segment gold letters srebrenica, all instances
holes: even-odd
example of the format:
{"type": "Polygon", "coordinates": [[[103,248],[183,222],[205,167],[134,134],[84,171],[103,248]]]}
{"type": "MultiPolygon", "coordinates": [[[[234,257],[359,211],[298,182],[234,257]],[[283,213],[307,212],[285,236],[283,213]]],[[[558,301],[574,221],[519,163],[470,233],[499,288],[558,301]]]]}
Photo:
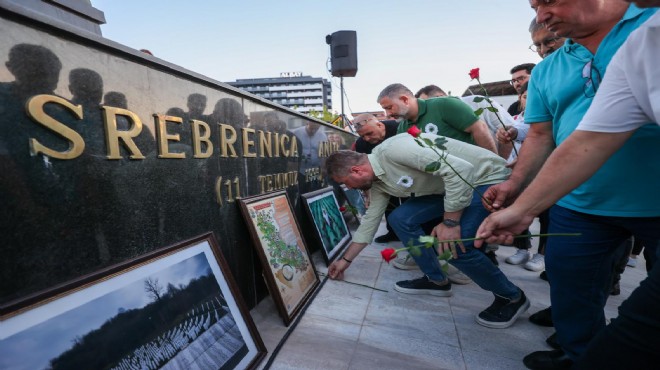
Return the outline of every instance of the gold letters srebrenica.
{"type": "MultiPolygon", "coordinates": [[[[30,152],[34,157],[40,154],[62,160],[72,160],[83,154],[86,146],[84,139],[78,132],[44,112],[45,104],[55,104],[62,107],[78,120],[84,120],[82,105],[75,105],[67,100],[57,96],[44,94],[33,96],[26,104],[27,114],[32,120],[58,135],[68,142],[68,148],[62,151],[52,149],[31,137],[29,141],[30,152]]],[[[143,123],[138,115],[126,109],[108,106],[99,106],[102,111],[106,150],[106,159],[111,160],[121,160],[120,141],[129,153],[129,159],[140,160],[146,159],[142,151],[150,152],[151,148],[139,148],[133,140],[142,132],[143,123]],[[117,124],[117,116],[121,116],[130,122],[130,128],[126,130],[119,130],[117,124]]],[[[187,122],[190,126],[192,155],[196,159],[207,159],[215,153],[223,158],[238,158],[237,143],[239,135],[233,126],[218,122],[218,140],[216,144],[211,136],[211,126],[206,122],[192,119],[187,122]]],[[[280,157],[298,158],[297,140],[282,133],[262,131],[249,128],[240,128],[241,143],[240,152],[243,158],[276,158],[280,157]]],[[[184,124],[183,118],[163,114],[153,113],[158,158],[169,159],[186,159],[186,154],[172,149],[172,145],[181,141],[180,135],[171,132],[172,127],[184,124]]],[[[297,184],[297,175],[294,171],[284,173],[260,175],[258,179],[262,193],[283,188],[297,184]]],[[[220,189],[225,188],[230,200],[240,197],[238,179],[222,181],[221,176],[216,183],[216,192],[219,205],[223,204],[220,193],[225,193],[220,189]]],[[[322,142],[318,150],[318,156],[322,158],[339,149],[336,142],[322,142]]],[[[306,181],[317,179],[322,176],[319,168],[307,169],[305,175],[306,181]]]]}
{"type": "MultiPolygon", "coordinates": [[[[42,144],[35,138],[30,139],[30,149],[32,155],[44,154],[53,158],[68,160],[74,159],[81,155],[85,148],[85,142],[79,133],[45,113],[44,105],[50,103],[60,105],[73,113],[75,118],[84,120],[82,107],[71,103],[65,99],[52,95],[38,95],[29,99],[27,106],[27,113],[35,122],[54,132],[69,142],[69,148],[65,151],[57,151],[42,144]]],[[[135,113],[125,109],[107,106],[102,106],[107,152],[106,159],[119,160],[123,158],[120,154],[120,141],[129,150],[131,159],[146,159],[133,140],[142,132],[143,123],[135,113]],[[117,116],[123,116],[131,122],[131,128],[127,130],[118,130],[117,125],[117,116]]],[[[249,128],[241,128],[242,144],[242,156],[247,158],[268,157],[298,157],[297,142],[284,134],[259,131],[249,128]],[[258,136],[258,152],[255,137],[258,136]]],[[[170,150],[170,143],[180,142],[180,135],[168,132],[168,126],[183,124],[183,118],[161,114],[153,114],[158,148],[158,158],[185,159],[187,154],[170,150]]],[[[193,158],[208,158],[214,154],[214,143],[210,137],[211,131],[209,124],[198,120],[190,120],[193,154],[193,158]]],[[[235,128],[227,124],[219,123],[219,156],[224,157],[238,157],[236,146],[238,135],[235,128]]]]}

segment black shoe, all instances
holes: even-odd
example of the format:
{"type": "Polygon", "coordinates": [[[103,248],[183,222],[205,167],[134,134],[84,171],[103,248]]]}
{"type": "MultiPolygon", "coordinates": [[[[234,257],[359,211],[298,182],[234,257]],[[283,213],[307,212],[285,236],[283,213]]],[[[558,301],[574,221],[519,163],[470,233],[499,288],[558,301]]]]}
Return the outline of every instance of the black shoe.
{"type": "Polygon", "coordinates": [[[558,350],[562,348],[561,347],[557,341],[557,334],[556,332],[554,333],[546,339],[546,343],[551,347],[554,349],[558,350]]]}
{"type": "Polygon", "coordinates": [[[551,327],[555,326],[553,324],[551,310],[551,306],[545,309],[533,314],[529,317],[529,321],[540,326],[551,327]]]}
{"type": "Polygon", "coordinates": [[[614,296],[622,294],[621,293],[620,284],[618,281],[616,284],[612,285],[610,292],[610,295],[614,296]]]}
{"type": "Polygon", "coordinates": [[[572,367],[573,361],[561,350],[554,350],[550,351],[536,351],[524,357],[523,362],[526,367],[530,369],[568,369],[572,367]]]}
{"type": "Polygon", "coordinates": [[[396,234],[392,232],[387,232],[389,233],[380,236],[374,239],[376,240],[373,240],[377,243],[387,243],[391,241],[399,241],[399,239],[396,235],[396,234]]]}
{"type": "Polygon", "coordinates": [[[497,259],[496,255],[494,251],[489,251],[484,254],[491,260],[491,262],[496,266],[500,265],[497,259]]]}
{"type": "Polygon", "coordinates": [[[543,280],[548,281],[547,275],[545,270],[542,272],[541,273],[539,277],[543,280]]]}
{"type": "Polygon", "coordinates": [[[425,294],[444,297],[452,296],[451,283],[447,280],[446,284],[440,285],[428,279],[426,275],[418,279],[395,282],[394,289],[399,292],[409,294],[425,294]]]}
{"type": "Polygon", "coordinates": [[[495,295],[495,300],[489,307],[477,315],[476,319],[477,323],[485,327],[502,329],[511,326],[519,316],[529,308],[530,303],[522,290],[520,290],[520,297],[517,302],[512,302],[511,299],[506,298],[495,295]]]}

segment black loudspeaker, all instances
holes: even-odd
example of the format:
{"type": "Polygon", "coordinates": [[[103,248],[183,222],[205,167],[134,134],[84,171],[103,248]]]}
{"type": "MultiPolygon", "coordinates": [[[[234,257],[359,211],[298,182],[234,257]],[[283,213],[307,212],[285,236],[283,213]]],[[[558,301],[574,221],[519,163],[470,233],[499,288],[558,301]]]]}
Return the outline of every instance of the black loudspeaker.
{"type": "Polygon", "coordinates": [[[331,75],[337,77],[354,77],[357,72],[357,40],[356,31],[338,31],[326,37],[326,42],[330,44],[331,52],[331,75]]]}

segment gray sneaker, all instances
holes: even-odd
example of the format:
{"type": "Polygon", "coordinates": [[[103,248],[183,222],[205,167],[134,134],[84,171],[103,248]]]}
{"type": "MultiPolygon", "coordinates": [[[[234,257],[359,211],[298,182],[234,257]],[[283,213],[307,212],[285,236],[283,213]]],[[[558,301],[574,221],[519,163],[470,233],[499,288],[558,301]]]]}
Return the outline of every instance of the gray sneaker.
{"type": "Polygon", "coordinates": [[[531,271],[541,271],[545,269],[544,259],[544,255],[539,254],[537,253],[528,261],[524,264],[524,268],[531,271]]]}
{"type": "Polygon", "coordinates": [[[393,261],[392,262],[393,267],[403,270],[412,270],[419,269],[419,267],[416,263],[414,259],[408,254],[404,254],[406,255],[400,255],[393,261]]]}
{"type": "Polygon", "coordinates": [[[505,262],[513,265],[517,265],[522,264],[528,261],[531,257],[529,250],[523,249],[517,249],[516,253],[510,256],[505,259],[505,262]]]}
{"type": "Polygon", "coordinates": [[[452,295],[451,282],[447,281],[445,284],[441,285],[432,281],[425,275],[423,277],[412,280],[400,281],[394,284],[394,289],[399,292],[409,294],[425,294],[444,297],[448,297],[452,295]]]}
{"type": "Polygon", "coordinates": [[[445,261],[440,261],[441,266],[447,265],[447,276],[450,282],[461,285],[469,284],[473,281],[467,276],[458,269],[445,261]]]}

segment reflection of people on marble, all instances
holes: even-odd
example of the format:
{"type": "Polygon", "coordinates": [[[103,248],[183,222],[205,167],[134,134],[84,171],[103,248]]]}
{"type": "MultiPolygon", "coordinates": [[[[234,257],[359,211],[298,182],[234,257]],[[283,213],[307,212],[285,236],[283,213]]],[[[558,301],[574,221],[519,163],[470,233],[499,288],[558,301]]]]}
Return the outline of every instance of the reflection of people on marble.
{"type": "Polygon", "coordinates": [[[328,142],[332,144],[335,144],[332,149],[335,150],[340,150],[349,149],[347,145],[345,143],[343,136],[338,132],[333,131],[329,131],[326,133],[328,142]]]}
{"type": "Polygon", "coordinates": [[[318,155],[319,148],[322,142],[327,141],[327,137],[324,131],[320,130],[320,124],[313,122],[309,122],[304,126],[293,130],[292,132],[301,142],[302,146],[299,150],[302,163],[301,168],[301,173],[306,169],[314,167],[319,167],[321,163],[320,159],[318,155]]]}
{"type": "Polygon", "coordinates": [[[196,93],[188,95],[187,105],[188,111],[185,117],[186,120],[193,119],[199,120],[207,122],[208,118],[204,113],[207,103],[207,97],[204,95],[196,93]]]}
{"type": "MultiPolygon", "coordinates": [[[[77,210],[74,204],[78,196],[75,191],[74,181],[75,160],[59,160],[40,154],[34,157],[30,153],[29,139],[34,138],[45,146],[57,151],[67,150],[69,142],[28,117],[25,107],[28,99],[40,94],[55,95],[62,66],[59,57],[49,49],[39,45],[17,44],[10,49],[5,66],[14,77],[14,81],[0,84],[0,114],[3,133],[0,137],[0,209],[0,243],[3,249],[3,255],[0,259],[0,291],[4,295],[9,292],[18,296],[30,293],[24,289],[44,289],[54,280],[72,279],[77,271],[70,266],[84,260],[91,269],[97,262],[97,254],[93,248],[82,248],[78,247],[90,241],[84,237],[84,224],[75,229],[66,226],[71,225],[70,218],[77,210]],[[26,271],[31,271],[28,279],[23,278],[26,271]],[[40,253],[33,253],[37,247],[40,253]]],[[[48,104],[43,108],[47,114],[63,123],[62,117],[73,119],[72,113],[52,104],[48,104]]]]}
{"type": "Polygon", "coordinates": [[[321,143],[327,141],[327,137],[324,131],[320,129],[320,124],[308,121],[306,125],[292,130],[292,133],[298,138],[300,146],[298,147],[300,159],[299,160],[299,186],[302,192],[306,192],[316,187],[321,182],[316,178],[310,179],[305,176],[308,170],[318,168],[320,175],[321,160],[318,154],[321,143]]]}
{"type": "MultiPolygon", "coordinates": [[[[141,152],[146,157],[150,157],[156,153],[155,138],[150,128],[143,122],[142,130],[137,137],[133,138],[133,140],[141,152]]],[[[129,110],[127,98],[123,93],[115,91],[105,93],[102,105],[105,106],[120,108],[129,110]]],[[[116,119],[117,125],[117,129],[121,131],[126,131],[131,129],[133,124],[128,118],[122,115],[117,115],[116,119]]],[[[122,152],[122,156],[125,157],[129,155],[128,151],[122,152]]]]}
{"type": "Polygon", "coordinates": [[[82,105],[83,109],[83,119],[79,123],[78,131],[85,141],[85,152],[83,155],[101,156],[105,154],[104,128],[103,127],[102,112],[100,108],[103,95],[103,81],[101,76],[96,72],[92,70],[84,68],[78,68],[70,71],[69,78],[69,89],[72,94],[71,102],[77,105],[82,105]]]}
{"type": "Polygon", "coordinates": [[[229,98],[225,98],[218,100],[211,115],[211,117],[209,124],[226,124],[234,126],[234,128],[239,129],[245,126],[248,122],[247,117],[244,113],[241,103],[235,99],[229,98]]]}
{"type": "MultiPolygon", "coordinates": [[[[115,217],[115,233],[123,235],[122,247],[135,251],[146,249],[150,242],[150,238],[157,233],[158,217],[158,205],[149,189],[155,185],[153,179],[158,178],[154,166],[147,164],[145,160],[156,159],[157,150],[154,136],[150,128],[143,122],[142,130],[138,136],[132,139],[146,159],[138,161],[130,160],[128,150],[121,148],[123,159],[112,163],[112,173],[111,177],[118,208],[125,211],[115,217]],[[125,210],[141,210],[139,211],[127,211],[125,210]]],[[[110,91],[104,95],[103,106],[115,107],[129,110],[127,97],[122,92],[110,91]]],[[[126,116],[116,115],[117,130],[126,131],[131,129],[133,124],[126,116]]]]}
{"type": "Polygon", "coordinates": [[[72,94],[71,102],[77,105],[82,105],[83,111],[83,118],[75,125],[85,142],[85,149],[83,153],[76,161],[79,168],[79,194],[84,201],[81,205],[81,215],[93,228],[96,243],[101,261],[106,262],[110,260],[110,246],[113,242],[112,238],[118,238],[113,230],[113,221],[111,216],[104,212],[102,207],[85,207],[85,201],[95,204],[103,204],[112,203],[115,197],[112,185],[112,169],[117,166],[117,162],[113,163],[104,158],[107,153],[105,139],[105,134],[101,104],[103,97],[103,80],[100,74],[90,69],[84,68],[77,68],[70,71],[69,78],[69,89],[72,94]]]}
{"type": "Polygon", "coordinates": [[[103,105],[108,106],[116,107],[126,109],[128,109],[128,104],[126,96],[122,92],[110,91],[104,95],[103,105]]]}

